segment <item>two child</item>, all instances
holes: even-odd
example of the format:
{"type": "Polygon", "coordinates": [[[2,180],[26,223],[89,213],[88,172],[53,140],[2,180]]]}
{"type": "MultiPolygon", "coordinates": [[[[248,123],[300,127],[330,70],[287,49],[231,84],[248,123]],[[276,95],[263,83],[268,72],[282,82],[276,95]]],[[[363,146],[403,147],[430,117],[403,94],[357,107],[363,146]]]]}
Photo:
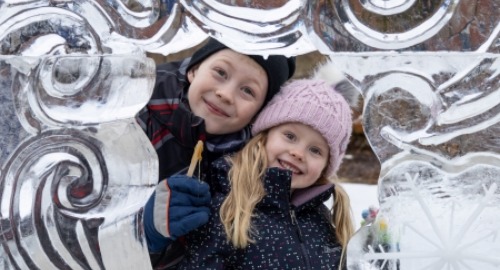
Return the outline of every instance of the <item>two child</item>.
{"type": "Polygon", "coordinates": [[[158,155],[159,163],[159,178],[160,182],[144,209],[144,228],[153,266],[162,268],[174,263],[183,253],[183,245],[173,241],[208,221],[210,196],[208,185],[196,179],[176,174],[189,166],[196,142],[201,139],[205,144],[202,168],[208,167],[211,162],[222,155],[239,150],[250,137],[250,123],[261,109],[279,90],[282,84],[293,75],[295,68],[295,59],[276,55],[265,58],[261,56],[240,54],[214,39],[210,39],[204,46],[194,53],[192,57],[178,62],[171,62],[157,67],[157,80],[152,97],[145,108],[139,113],[137,120],[149,137],[158,155]]]}
{"type": "MultiPolygon", "coordinates": [[[[219,159],[214,163],[213,172],[209,180],[212,197],[211,207],[212,211],[209,222],[187,236],[188,253],[179,266],[183,269],[337,269],[341,261],[341,254],[354,230],[350,213],[349,199],[341,186],[333,184],[331,177],[336,173],[344,155],[351,135],[352,122],[350,106],[346,99],[355,105],[357,96],[354,89],[342,87],[342,84],[331,83],[333,79],[323,76],[319,78],[299,80],[287,84],[258,115],[252,129],[254,136],[242,150],[233,156],[219,159]],[[323,203],[333,194],[334,204],[331,212],[323,203]]],[[[328,71],[334,69],[330,62],[317,73],[331,75],[328,71]]]]}
{"type": "Polygon", "coordinates": [[[273,54],[266,58],[256,55],[244,55],[230,49],[215,39],[210,39],[207,43],[194,53],[192,57],[176,62],[171,62],[157,66],[157,77],[153,94],[146,107],[139,113],[137,120],[150,139],[158,155],[159,163],[159,179],[162,180],[188,167],[196,144],[200,140],[204,141],[206,149],[203,154],[214,154],[215,158],[239,149],[250,137],[249,125],[257,113],[279,90],[282,84],[292,76],[295,70],[295,59],[273,54]]]}

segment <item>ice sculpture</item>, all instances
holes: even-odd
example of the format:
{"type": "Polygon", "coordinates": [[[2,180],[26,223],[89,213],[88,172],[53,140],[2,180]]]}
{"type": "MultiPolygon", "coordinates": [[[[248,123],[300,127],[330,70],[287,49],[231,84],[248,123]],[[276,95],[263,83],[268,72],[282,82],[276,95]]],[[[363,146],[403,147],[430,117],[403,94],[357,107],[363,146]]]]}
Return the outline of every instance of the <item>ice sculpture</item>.
{"type": "MultiPolygon", "coordinates": [[[[0,2],[1,51],[0,60],[0,96],[1,100],[0,129],[0,158],[1,163],[0,182],[0,226],[1,230],[0,269],[124,269],[128,268],[145,269],[151,268],[141,226],[141,209],[156,183],[158,166],[154,150],[139,126],[135,123],[134,116],[149,100],[155,80],[155,66],[153,61],[129,44],[116,45],[103,42],[103,36],[98,36],[104,18],[95,5],[88,16],[101,22],[89,27],[87,19],[65,8],[73,3],[66,1],[26,1],[0,2]],[[118,255],[129,259],[116,259],[118,255]]],[[[82,12],[93,3],[81,1],[78,9],[82,12]]]]}
{"type": "Polygon", "coordinates": [[[0,57],[0,77],[2,108],[0,131],[2,139],[1,147],[2,169],[0,177],[0,201],[2,240],[0,267],[4,269],[92,269],[136,266],[141,267],[150,267],[146,260],[138,259],[125,262],[113,258],[117,251],[125,256],[147,256],[140,227],[140,210],[154,183],[153,178],[157,177],[154,151],[133,119],[134,115],[149,99],[154,78],[154,65],[148,57],[130,56],[88,56],[0,57]]]}
{"type": "MultiPolygon", "coordinates": [[[[500,229],[500,221],[494,213],[499,211],[499,148],[496,134],[498,129],[498,99],[494,97],[499,92],[499,54],[486,53],[441,53],[437,55],[397,55],[373,56],[369,61],[359,60],[367,65],[358,67],[354,81],[361,80],[363,85],[369,85],[363,91],[365,98],[365,126],[369,139],[383,164],[379,183],[379,197],[381,205],[381,215],[374,224],[358,233],[349,244],[349,257],[350,269],[498,269],[500,265],[497,255],[500,250],[500,243],[496,237],[500,229]],[[370,65],[385,61],[385,69],[374,72],[370,65]]],[[[341,61],[348,65],[353,65],[353,57],[347,62],[341,61]]],[[[495,43],[491,43],[489,48],[494,49],[495,43]]]]}
{"type": "Polygon", "coordinates": [[[499,145],[500,3],[496,0],[471,1],[457,0],[422,1],[418,0],[282,0],[266,1],[204,0],[78,0],[0,0],[0,135],[0,226],[1,230],[0,269],[99,269],[150,268],[141,228],[141,207],[151,192],[156,179],[157,157],[133,119],[135,113],[147,102],[154,80],[154,64],[144,52],[169,54],[197,45],[209,35],[244,53],[299,55],[316,50],[329,55],[364,95],[364,125],[367,136],[382,165],[379,183],[381,213],[373,225],[361,229],[349,243],[347,261],[348,269],[498,269],[500,245],[497,235],[500,229],[499,208],[500,150],[499,145]]]}

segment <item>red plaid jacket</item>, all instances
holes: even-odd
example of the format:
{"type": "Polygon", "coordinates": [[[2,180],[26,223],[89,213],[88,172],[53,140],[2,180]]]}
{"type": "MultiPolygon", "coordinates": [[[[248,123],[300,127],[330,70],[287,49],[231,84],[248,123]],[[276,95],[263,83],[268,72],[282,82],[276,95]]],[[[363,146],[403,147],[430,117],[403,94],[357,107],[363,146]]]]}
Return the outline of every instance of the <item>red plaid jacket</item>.
{"type": "Polygon", "coordinates": [[[194,149],[198,140],[205,141],[205,148],[203,152],[202,167],[207,168],[210,162],[225,154],[239,150],[250,137],[250,128],[246,127],[238,133],[212,136],[206,133],[203,119],[194,115],[191,111],[187,99],[187,92],[189,85],[186,76],[186,70],[190,57],[181,61],[162,64],[157,67],[155,87],[151,98],[146,107],[141,110],[136,118],[138,122],[146,133],[157,152],[159,161],[159,180],[164,179],[185,169],[189,166],[194,149]]]}
{"type": "Polygon", "coordinates": [[[151,98],[146,107],[141,110],[136,119],[146,133],[157,152],[159,161],[159,181],[178,172],[188,166],[195,146],[198,140],[205,140],[206,136],[204,128],[204,120],[192,114],[187,103],[187,96],[185,94],[188,84],[186,80],[185,71],[188,61],[187,59],[179,62],[166,63],[157,67],[155,87],[151,98]]]}

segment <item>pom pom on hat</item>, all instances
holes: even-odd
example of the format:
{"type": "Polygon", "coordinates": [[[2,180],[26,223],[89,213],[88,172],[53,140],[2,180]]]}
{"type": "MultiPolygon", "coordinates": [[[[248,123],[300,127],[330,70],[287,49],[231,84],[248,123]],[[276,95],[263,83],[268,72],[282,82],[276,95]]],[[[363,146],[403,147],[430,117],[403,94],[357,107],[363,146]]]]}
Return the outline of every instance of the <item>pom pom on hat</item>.
{"type": "MultiPolygon", "coordinates": [[[[265,100],[264,105],[279,91],[281,86],[290,78],[292,77],[295,71],[295,57],[288,58],[281,55],[271,55],[266,58],[259,55],[246,55],[259,64],[266,72],[268,81],[268,89],[265,100]]],[[[210,38],[206,44],[194,53],[188,65],[187,70],[202,62],[211,55],[221,50],[230,48],[213,38],[210,38]]]]}
{"type": "Polygon", "coordinates": [[[330,155],[329,164],[327,170],[327,177],[334,175],[337,171],[344,156],[352,131],[352,112],[349,104],[356,105],[359,95],[356,90],[334,66],[330,61],[318,67],[312,79],[304,79],[292,81],[283,86],[281,90],[263,109],[256,119],[252,127],[252,132],[254,135],[260,132],[285,123],[296,122],[305,124],[310,126],[319,132],[327,140],[330,150],[330,155]]]}
{"type": "Polygon", "coordinates": [[[348,104],[353,108],[357,108],[359,99],[359,93],[347,79],[343,75],[338,68],[336,68],[334,62],[328,61],[323,64],[317,67],[313,76],[313,80],[323,80],[328,84],[345,99],[348,104]]]}

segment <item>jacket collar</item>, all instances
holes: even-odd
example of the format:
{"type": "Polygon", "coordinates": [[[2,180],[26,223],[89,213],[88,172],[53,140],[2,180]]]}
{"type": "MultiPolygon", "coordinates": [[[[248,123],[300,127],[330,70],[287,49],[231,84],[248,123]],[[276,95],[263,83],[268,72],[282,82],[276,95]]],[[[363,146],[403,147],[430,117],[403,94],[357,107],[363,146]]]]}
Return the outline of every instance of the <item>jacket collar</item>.
{"type": "Polygon", "coordinates": [[[216,153],[226,153],[235,152],[239,150],[250,138],[251,134],[249,126],[247,126],[239,132],[224,135],[220,135],[207,138],[205,145],[208,151],[216,153]]]}
{"type": "MultiPolygon", "coordinates": [[[[268,168],[263,180],[265,190],[267,194],[259,204],[263,206],[277,206],[280,208],[284,207],[288,208],[292,206],[298,210],[318,205],[329,199],[333,192],[334,184],[315,185],[307,188],[295,190],[291,197],[290,194],[292,173],[288,170],[277,168],[268,168]]],[[[214,167],[216,171],[214,175],[217,176],[216,181],[213,185],[219,186],[219,190],[225,194],[229,193],[230,188],[227,173],[230,168],[228,161],[224,158],[221,158],[214,162],[214,167]]]]}
{"type": "Polygon", "coordinates": [[[325,201],[333,194],[334,188],[334,184],[324,184],[322,185],[316,185],[303,189],[299,189],[294,191],[292,195],[291,202],[295,207],[300,208],[309,204],[316,205],[325,201]]]}

